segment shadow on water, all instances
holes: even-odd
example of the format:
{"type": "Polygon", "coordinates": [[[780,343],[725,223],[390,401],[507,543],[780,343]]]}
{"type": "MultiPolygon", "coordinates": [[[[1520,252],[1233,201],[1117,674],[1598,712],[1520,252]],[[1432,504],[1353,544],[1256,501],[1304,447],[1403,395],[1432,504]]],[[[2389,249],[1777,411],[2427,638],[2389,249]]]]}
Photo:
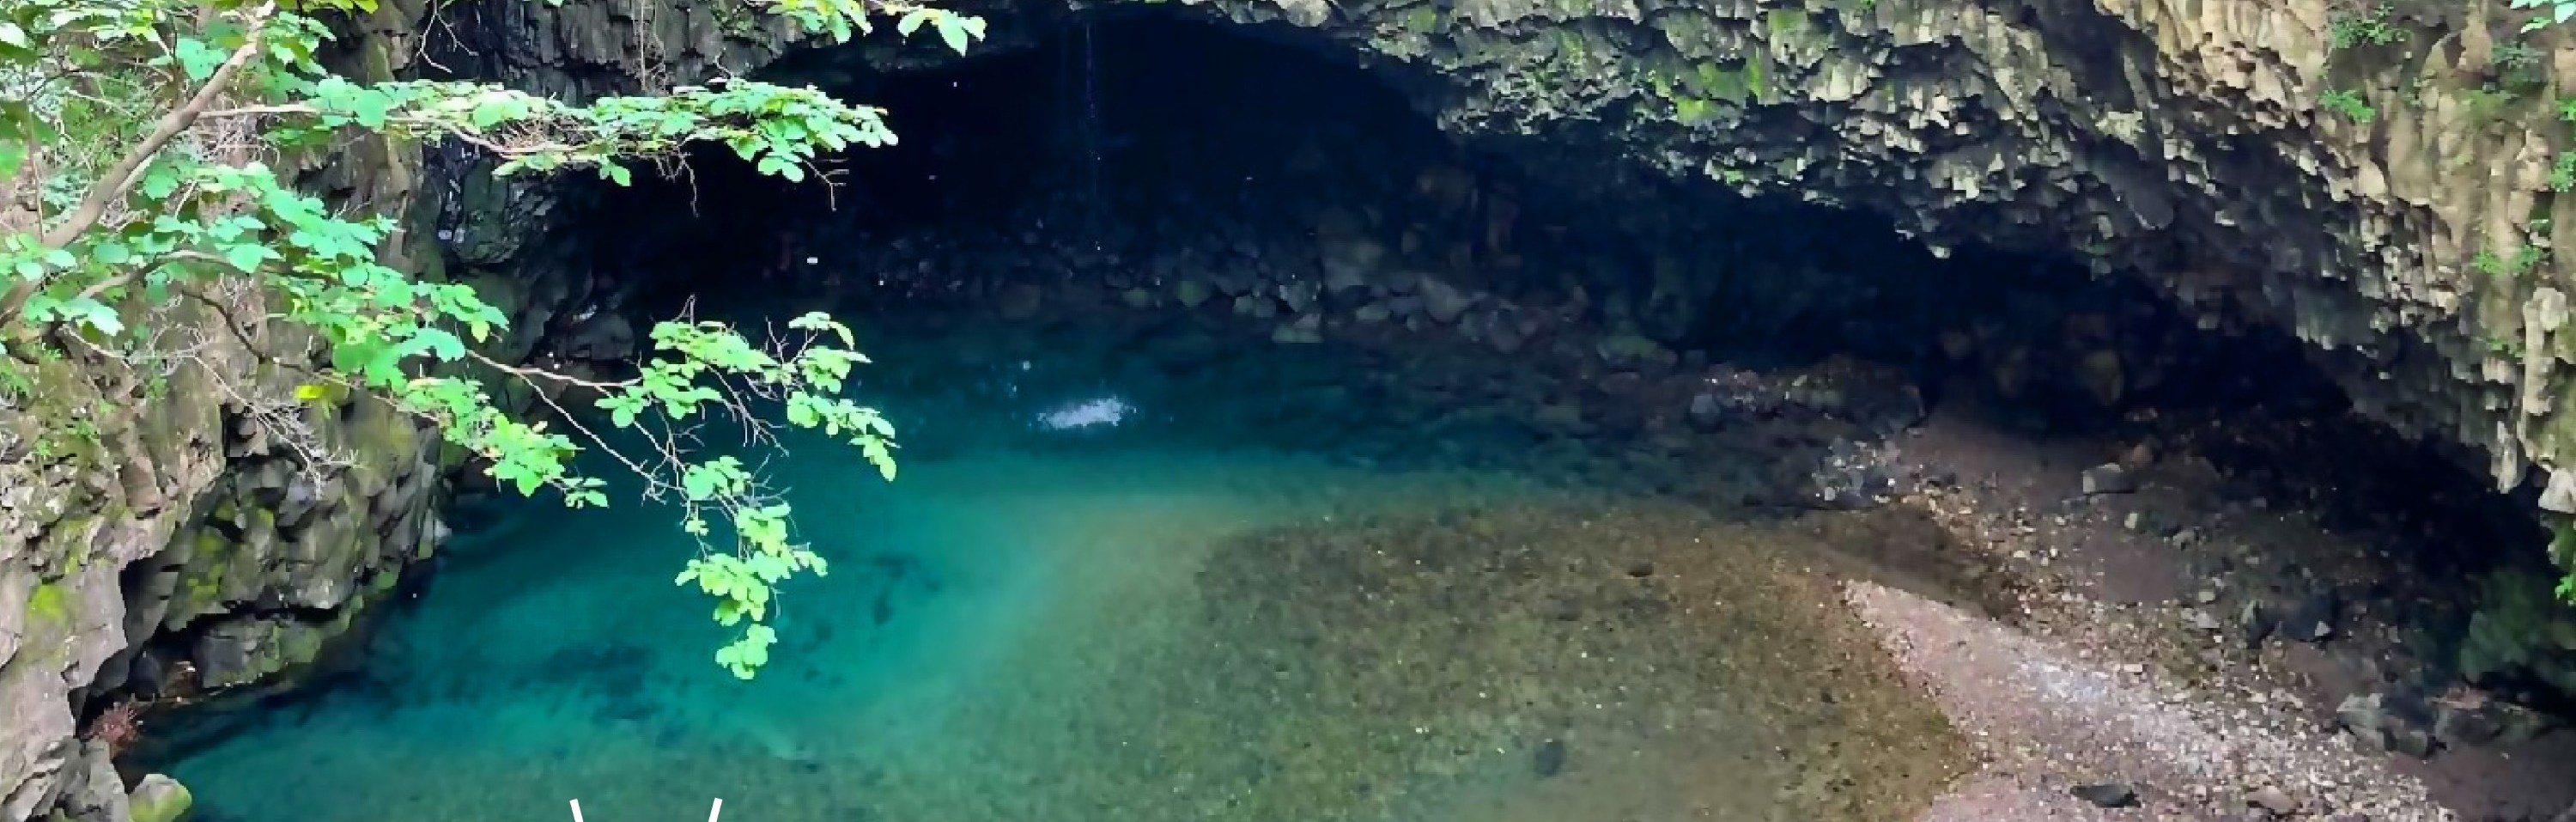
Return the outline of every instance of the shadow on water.
{"type": "Polygon", "coordinates": [[[1837,608],[1819,556],[1924,551],[1930,528],[1882,513],[1748,518],[1738,509],[1592,478],[1629,474],[1633,444],[1597,437],[1571,455],[1500,402],[1458,403],[1456,395],[1512,397],[1512,386],[1462,388],[1442,407],[1394,385],[1445,379],[1361,350],[1264,346],[1179,330],[1040,325],[882,330],[864,391],[908,429],[905,474],[891,485],[822,443],[799,443],[773,470],[797,495],[801,529],[837,559],[833,573],[787,592],[777,659],[755,683],[734,682],[708,659],[721,636],[695,594],[670,585],[688,543],[661,511],[528,508],[454,547],[429,595],[387,621],[358,672],[228,716],[219,737],[161,765],[194,788],[209,819],[359,820],[541,818],[577,797],[592,818],[661,818],[724,796],[729,810],[765,820],[1550,819],[1678,818],[1845,820],[1903,818],[1964,760],[1958,744],[1837,608]]]}

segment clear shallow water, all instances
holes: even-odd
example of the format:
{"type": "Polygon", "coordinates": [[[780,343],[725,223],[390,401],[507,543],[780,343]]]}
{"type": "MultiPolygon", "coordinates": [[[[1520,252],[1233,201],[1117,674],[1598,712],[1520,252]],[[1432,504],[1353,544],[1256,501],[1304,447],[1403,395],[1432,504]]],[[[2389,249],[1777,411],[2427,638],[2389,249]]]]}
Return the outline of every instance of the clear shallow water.
{"type": "Polygon", "coordinates": [[[530,505],[500,525],[455,541],[429,595],[383,628],[360,678],[254,720],[164,768],[195,789],[203,819],[386,822],[569,818],[565,800],[580,798],[588,820],[697,819],[721,796],[730,820],[1353,820],[1898,819],[1962,760],[1939,721],[1902,691],[1855,626],[1823,606],[1831,588],[1793,571],[1798,544],[1832,539],[1811,524],[1749,524],[1532,470],[1539,457],[1619,447],[1560,441],[1486,409],[1424,409],[1415,395],[1372,390],[1390,377],[1435,379],[1356,352],[1098,328],[900,330],[877,344],[867,392],[905,427],[904,474],[892,485],[825,443],[798,443],[772,474],[795,491],[801,528],[834,559],[834,574],[788,591],[775,661],[755,683],[735,682],[709,659],[720,638],[697,595],[670,585],[687,548],[666,514],[640,506],[577,513],[530,505]]]}

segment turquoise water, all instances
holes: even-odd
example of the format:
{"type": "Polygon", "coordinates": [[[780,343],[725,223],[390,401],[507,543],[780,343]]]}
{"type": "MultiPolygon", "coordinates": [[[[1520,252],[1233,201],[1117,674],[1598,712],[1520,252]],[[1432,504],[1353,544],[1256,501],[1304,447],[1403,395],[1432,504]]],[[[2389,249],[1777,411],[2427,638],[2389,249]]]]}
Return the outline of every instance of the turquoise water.
{"type": "Polygon", "coordinates": [[[737,682],[710,661],[720,637],[698,595],[670,584],[689,547],[666,513],[642,505],[582,513],[529,504],[450,544],[429,594],[383,626],[360,675],[258,716],[163,768],[196,790],[200,819],[399,822],[566,819],[576,798],[589,822],[698,819],[721,797],[728,821],[1442,820],[1899,819],[1962,760],[1955,739],[1873,659],[1857,629],[1820,606],[1831,590],[1794,572],[1796,546],[1831,528],[1741,522],[1639,489],[1726,471],[1703,455],[1605,438],[1560,437],[1518,418],[1546,384],[1463,378],[1442,360],[1230,338],[1173,326],[971,326],[876,329],[864,391],[904,428],[903,474],[893,483],[826,443],[795,441],[771,473],[793,491],[802,530],[834,559],[834,573],[787,591],[775,660],[754,683],[737,682]]]}

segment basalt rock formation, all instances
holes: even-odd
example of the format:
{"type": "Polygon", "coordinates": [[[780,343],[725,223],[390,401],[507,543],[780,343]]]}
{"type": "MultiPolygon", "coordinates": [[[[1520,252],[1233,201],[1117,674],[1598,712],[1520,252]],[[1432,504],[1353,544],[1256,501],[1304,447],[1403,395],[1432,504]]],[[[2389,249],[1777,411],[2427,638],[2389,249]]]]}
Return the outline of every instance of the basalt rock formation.
{"type": "MultiPolygon", "coordinates": [[[[2306,3],[1846,2],[1783,3],[1491,2],[1215,2],[1179,4],[1179,13],[1243,25],[1372,66],[1448,130],[1613,187],[1637,169],[1712,180],[1742,192],[1878,211],[1939,254],[1972,242],[2086,260],[2095,272],[2144,277],[2213,326],[2262,321],[2295,331],[2368,413],[2403,431],[2484,451],[2500,489],[2542,475],[2547,509],[2576,512],[2576,473],[2558,477],[2571,419],[2558,382],[2576,350],[2556,332],[2567,321],[2558,236],[2550,174],[2568,130],[2555,116],[2557,63],[2576,59],[2557,33],[2519,34],[2524,16],[2491,3],[2433,10],[2306,3]],[[2366,23],[2384,42],[2337,32],[2366,23]]],[[[778,56],[813,47],[775,25],[709,3],[574,3],[559,7],[487,0],[450,9],[459,21],[428,38],[441,66],[573,98],[756,71],[778,56]]],[[[465,269],[518,279],[546,264],[520,252],[567,194],[555,185],[495,186],[466,179],[437,229],[465,269]]],[[[846,69],[898,69],[950,60],[933,45],[877,39],[840,47],[846,69]]],[[[995,18],[996,48],[1022,44],[1067,10],[1024,2],[977,10],[995,18]]],[[[557,310],[540,287],[520,304],[542,320],[557,310]]]]}
{"type": "MultiPolygon", "coordinates": [[[[1701,179],[1742,193],[1875,211],[1938,253],[1976,243],[2084,261],[2094,272],[2148,282],[2211,328],[2264,323],[2294,332],[2366,413],[2402,431],[2484,454],[2499,488],[2541,487],[2540,507],[2576,513],[2576,340],[2563,287],[2576,264],[2551,252],[2576,238],[2550,177],[2572,138],[2554,103],[2576,62],[2562,32],[2518,33],[2525,17],[2497,0],[2419,7],[2332,0],[1798,0],[1455,0],[1210,0],[1116,5],[1236,25],[1371,67],[1446,130],[1523,160],[1535,173],[1609,193],[1641,174],[1701,179]]],[[[236,380],[150,379],[102,362],[65,368],[28,414],[85,415],[96,427],[64,446],[21,424],[0,442],[0,819],[123,817],[124,790],[75,727],[102,694],[249,682],[306,659],[384,579],[435,544],[439,455],[408,421],[356,400],[311,423],[342,460],[299,453],[258,418],[297,381],[254,364],[243,345],[301,351],[311,346],[277,329],[236,326],[246,337],[209,331],[205,357],[236,380]]],[[[741,75],[818,47],[775,21],[717,0],[473,0],[442,5],[393,2],[346,26],[337,65],[365,79],[461,74],[573,99],[741,75]]],[[[518,319],[499,355],[538,358],[614,316],[622,285],[553,237],[596,192],[582,183],[491,179],[468,153],[366,144],[310,166],[309,183],[347,201],[406,216],[399,263],[425,276],[474,282],[518,319]]],[[[1715,276],[1682,259],[1635,276],[1623,304],[1705,305],[1715,276]]],[[[938,65],[954,56],[881,36],[806,68],[821,75],[938,65]]],[[[1022,46],[1073,10],[1034,0],[974,6],[993,21],[993,50],[1022,46]]]]}

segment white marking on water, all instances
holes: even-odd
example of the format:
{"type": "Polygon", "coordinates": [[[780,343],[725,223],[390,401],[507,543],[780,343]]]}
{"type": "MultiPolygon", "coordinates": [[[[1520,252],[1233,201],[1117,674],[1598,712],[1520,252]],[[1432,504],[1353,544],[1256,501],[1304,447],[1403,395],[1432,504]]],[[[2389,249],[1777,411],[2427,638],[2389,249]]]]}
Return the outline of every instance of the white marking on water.
{"type": "Polygon", "coordinates": [[[1067,430],[1118,425],[1132,412],[1139,409],[1119,397],[1105,397],[1073,403],[1037,415],[1037,424],[1050,430],[1067,430]]]}

